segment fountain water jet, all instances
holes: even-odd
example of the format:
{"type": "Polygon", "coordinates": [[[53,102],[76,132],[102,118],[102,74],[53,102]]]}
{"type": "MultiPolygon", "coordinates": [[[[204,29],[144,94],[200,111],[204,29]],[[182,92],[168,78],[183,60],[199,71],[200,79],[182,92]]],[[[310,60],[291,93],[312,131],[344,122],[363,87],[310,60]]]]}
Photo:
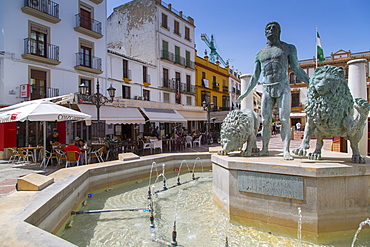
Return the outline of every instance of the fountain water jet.
{"type": "Polygon", "coordinates": [[[354,247],[355,245],[355,243],[357,239],[357,237],[360,232],[365,225],[369,225],[370,227],[370,221],[367,217],[367,219],[363,221],[359,224],[359,228],[357,230],[355,234],[352,242],[351,247],[354,247]]]}

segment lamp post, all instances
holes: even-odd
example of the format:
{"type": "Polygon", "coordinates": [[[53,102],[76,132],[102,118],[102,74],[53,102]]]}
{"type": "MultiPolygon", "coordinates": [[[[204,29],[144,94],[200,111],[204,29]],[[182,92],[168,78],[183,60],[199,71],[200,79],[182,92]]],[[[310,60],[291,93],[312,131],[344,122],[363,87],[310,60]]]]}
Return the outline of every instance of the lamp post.
{"type": "Polygon", "coordinates": [[[111,103],[113,102],[115,95],[115,91],[116,89],[110,85],[110,86],[107,90],[109,94],[110,98],[108,98],[104,96],[100,93],[100,87],[99,80],[97,80],[96,89],[96,93],[92,95],[87,95],[88,86],[83,83],[79,86],[81,94],[82,99],[85,100],[89,100],[96,106],[97,110],[97,120],[100,121],[100,107],[108,102],[111,103]]]}
{"type": "Polygon", "coordinates": [[[207,111],[207,127],[206,134],[207,140],[207,144],[210,144],[210,140],[209,136],[210,130],[210,113],[213,109],[214,108],[214,104],[213,102],[209,103],[208,103],[205,101],[203,101],[202,104],[204,110],[207,111]]]}

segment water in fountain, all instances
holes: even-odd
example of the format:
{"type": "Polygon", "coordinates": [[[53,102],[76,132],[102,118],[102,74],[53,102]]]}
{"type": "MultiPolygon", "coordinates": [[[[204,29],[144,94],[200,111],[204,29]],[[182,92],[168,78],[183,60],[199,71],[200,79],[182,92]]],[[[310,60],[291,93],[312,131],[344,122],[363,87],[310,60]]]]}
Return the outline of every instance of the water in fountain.
{"type": "Polygon", "coordinates": [[[352,247],[356,246],[355,245],[355,243],[357,240],[358,235],[362,229],[365,225],[369,225],[370,227],[370,220],[368,219],[367,219],[363,221],[359,224],[359,227],[356,232],[353,239],[351,246],[352,247]]]}
{"type": "Polygon", "coordinates": [[[297,237],[299,244],[300,247],[302,244],[302,214],[301,207],[298,207],[298,226],[297,237]]]}
{"type": "MultiPolygon", "coordinates": [[[[173,233],[176,229],[176,241],[179,245],[188,246],[299,246],[318,246],[292,239],[273,235],[269,233],[261,232],[249,227],[230,221],[224,210],[220,209],[213,203],[211,171],[201,172],[201,179],[193,179],[193,174],[185,173],[179,176],[182,182],[177,188],[168,185],[168,189],[154,194],[154,187],[161,187],[162,182],[167,188],[167,184],[177,184],[179,173],[175,172],[164,176],[165,166],[162,166],[162,173],[158,174],[156,165],[153,161],[150,173],[150,177],[146,180],[141,180],[108,190],[98,191],[93,197],[88,198],[83,210],[115,208],[144,208],[152,203],[153,211],[117,212],[73,215],[73,226],[61,233],[61,237],[79,246],[162,246],[173,242],[173,233]],[[152,176],[156,170],[156,180],[151,184],[152,176]],[[152,227],[149,219],[152,212],[154,218],[152,227]],[[150,185],[148,193],[146,184],[150,185]]],[[[226,207],[226,200],[223,205],[226,207]]]]}

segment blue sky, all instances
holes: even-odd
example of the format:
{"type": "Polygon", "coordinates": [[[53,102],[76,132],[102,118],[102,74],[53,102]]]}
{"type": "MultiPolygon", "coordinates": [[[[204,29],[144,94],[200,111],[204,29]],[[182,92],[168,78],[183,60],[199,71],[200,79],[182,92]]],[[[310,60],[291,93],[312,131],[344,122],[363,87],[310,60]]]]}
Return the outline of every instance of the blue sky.
{"type": "MultiPolygon", "coordinates": [[[[203,56],[207,47],[200,37],[201,33],[205,33],[210,37],[211,33],[215,37],[217,49],[224,60],[229,59],[232,65],[244,74],[252,73],[255,54],[264,47],[266,40],[264,33],[265,25],[272,20],[280,23],[282,29],[281,40],[296,46],[298,51],[298,59],[309,59],[315,56],[315,31],[317,25],[321,38],[321,42],[326,56],[341,49],[353,52],[370,51],[370,0],[364,0],[234,0],[164,0],[165,3],[171,3],[174,9],[181,11],[187,16],[194,18],[195,24],[195,39],[198,55],[203,56]]],[[[112,13],[113,8],[130,1],[124,0],[108,0],[108,16],[112,13]]]]}

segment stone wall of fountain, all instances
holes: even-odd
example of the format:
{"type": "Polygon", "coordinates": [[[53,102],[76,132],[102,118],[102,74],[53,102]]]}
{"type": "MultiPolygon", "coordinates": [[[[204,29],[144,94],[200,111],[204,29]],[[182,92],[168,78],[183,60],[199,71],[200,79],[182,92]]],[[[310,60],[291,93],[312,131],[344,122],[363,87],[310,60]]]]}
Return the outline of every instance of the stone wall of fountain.
{"type": "Polygon", "coordinates": [[[212,155],[213,187],[213,193],[214,201],[228,212],[231,218],[244,222],[251,226],[264,231],[297,238],[297,229],[300,228],[302,240],[320,244],[329,244],[332,240],[340,238],[351,240],[360,222],[368,217],[370,196],[369,192],[370,176],[370,164],[355,164],[350,161],[350,155],[341,153],[331,152],[323,153],[323,161],[312,161],[302,158],[284,162],[281,151],[272,151],[270,157],[255,157],[247,158],[241,157],[237,154],[228,156],[212,155]]]}
{"type": "Polygon", "coordinates": [[[23,245],[32,246],[47,246],[46,243],[50,243],[50,246],[74,246],[74,245],[51,234],[56,232],[67,224],[67,220],[70,216],[72,211],[76,210],[86,197],[89,192],[96,190],[102,189],[148,177],[153,161],[160,165],[165,162],[166,172],[171,172],[176,168],[178,168],[183,160],[194,161],[199,157],[198,163],[205,169],[211,169],[210,153],[178,153],[180,154],[153,155],[130,161],[114,161],[84,166],[74,167],[59,170],[49,176],[54,178],[54,183],[41,191],[22,191],[16,192],[0,200],[0,207],[8,209],[5,211],[1,211],[2,223],[0,227],[0,234],[8,237],[1,242],[6,246],[19,246],[23,245]]]}

